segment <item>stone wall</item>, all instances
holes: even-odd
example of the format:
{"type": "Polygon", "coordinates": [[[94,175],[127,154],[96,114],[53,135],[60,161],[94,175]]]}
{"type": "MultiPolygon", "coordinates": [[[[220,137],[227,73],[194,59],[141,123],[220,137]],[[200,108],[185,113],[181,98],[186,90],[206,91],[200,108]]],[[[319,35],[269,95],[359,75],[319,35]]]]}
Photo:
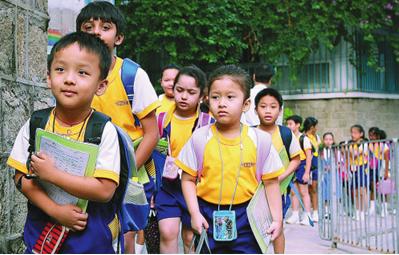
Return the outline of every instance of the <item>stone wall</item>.
{"type": "Polygon", "coordinates": [[[388,138],[399,138],[399,100],[395,99],[379,99],[357,98],[341,98],[339,99],[325,99],[303,100],[285,100],[286,106],[291,108],[295,113],[305,118],[309,116],[314,116],[319,120],[318,133],[321,137],[324,132],[330,131],[334,133],[336,142],[350,139],[350,127],[355,124],[360,124],[365,128],[367,137],[368,129],[374,125],[386,131],[388,138]]]}
{"type": "Polygon", "coordinates": [[[26,213],[26,200],[15,188],[12,178],[14,172],[5,164],[17,133],[34,109],[42,108],[50,104],[52,100],[46,87],[47,33],[48,16],[47,11],[47,0],[0,0],[0,109],[0,168],[2,172],[0,176],[0,253],[20,253],[24,251],[21,236],[26,213]]]}

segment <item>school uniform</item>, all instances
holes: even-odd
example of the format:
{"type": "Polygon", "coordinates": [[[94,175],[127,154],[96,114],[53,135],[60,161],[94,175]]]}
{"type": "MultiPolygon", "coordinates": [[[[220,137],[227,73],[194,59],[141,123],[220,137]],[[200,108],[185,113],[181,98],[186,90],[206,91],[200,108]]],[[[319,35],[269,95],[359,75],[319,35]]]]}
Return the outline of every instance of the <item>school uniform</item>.
{"type": "Polygon", "coordinates": [[[352,174],[352,179],[351,183],[354,188],[365,187],[367,187],[369,182],[368,181],[367,171],[368,169],[367,165],[368,163],[368,147],[366,143],[364,144],[353,144],[349,145],[349,151],[350,149],[349,157],[350,167],[352,174]]]}
{"type": "MultiPolygon", "coordinates": [[[[115,65],[109,73],[107,77],[108,82],[108,86],[104,94],[100,96],[94,96],[92,103],[93,108],[111,117],[113,123],[117,125],[127,132],[130,138],[134,141],[142,137],[144,133],[140,120],[147,116],[151,112],[159,107],[159,101],[149,78],[146,72],[142,68],[138,68],[136,74],[134,84],[134,94],[132,102],[130,103],[123,84],[121,76],[121,70],[123,62],[123,59],[116,57],[115,65]]],[[[155,167],[151,157],[144,165],[149,175],[149,182],[144,184],[144,186],[148,202],[155,191],[155,184],[154,180],[155,176],[155,167]]]]}
{"type": "MultiPolygon", "coordinates": [[[[112,199],[109,203],[102,203],[89,201],[87,207],[88,219],[86,228],[82,231],[69,231],[68,236],[61,247],[60,253],[115,253],[111,242],[117,238],[118,228],[119,223],[116,217],[116,205],[112,199]]],[[[96,165],[93,177],[108,179],[114,181],[117,185],[119,182],[120,160],[118,137],[116,129],[111,123],[107,123],[104,128],[98,153],[96,165]]],[[[34,246],[45,226],[47,222],[55,222],[40,209],[28,201],[28,211],[24,229],[24,240],[26,247],[25,253],[31,253],[34,246]]],[[[26,165],[29,155],[28,149],[30,132],[28,120],[20,130],[15,141],[13,148],[8,159],[7,164],[18,171],[27,174],[28,172],[26,165]]],[[[79,141],[83,141],[86,127],[86,121],[70,127],[64,127],[58,124],[54,119],[54,112],[53,110],[45,127],[45,130],[66,136],[79,141]]]]}
{"type": "Polygon", "coordinates": [[[318,170],[317,172],[318,164],[318,158],[319,154],[318,151],[319,145],[321,141],[318,135],[315,136],[311,135],[305,135],[303,138],[303,154],[301,157],[301,162],[296,173],[296,181],[300,184],[307,184],[303,182],[303,176],[305,172],[306,162],[306,156],[305,152],[308,150],[312,150],[312,155],[313,155],[312,159],[311,164],[310,178],[315,181],[319,180],[318,179],[318,170]]]}
{"type": "MultiPolygon", "coordinates": [[[[291,131],[292,138],[289,147],[288,151],[289,155],[287,154],[287,150],[284,145],[280,130],[282,128],[287,128],[283,127],[277,126],[276,130],[272,134],[272,142],[281,160],[284,167],[284,171],[286,171],[291,159],[299,155],[301,155],[302,151],[299,142],[294,135],[291,131]]],[[[289,193],[287,190],[289,184],[292,177],[296,173],[294,173],[286,178],[285,182],[280,184],[280,192],[282,193],[283,211],[283,219],[291,204],[289,193]]]]}
{"type": "Polygon", "coordinates": [[[156,114],[159,115],[159,113],[164,112],[169,112],[172,106],[173,108],[175,104],[175,102],[174,98],[171,99],[166,96],[164,95],[166,94],[162,94],[158,97],[160,104],[160,105],[156,110],[156,114]]]}
{"type": "MultiPolygon", "coordinates": [[[[246,208],[250,200],[254,194],[258,185],[256,174],[257,148],[257,139],[255,130],[245,125],[242,126],[241,136],[233,139],[227,138],[218,133],[216,126],[213,124],[209,126],[197,129],[181,151],[175,163],[186,173],[194,177],[198,176],[199,167],[197,164],[201,159],[197,159],[198,154],[194,150],[193,139],[204,139],[206,142],[202,156],[202,169],[200,182],[197,185],[197,194],[200,210],[210,226],[208,230],[208,236],[213,237],[212,213],[216,211],[220,200],[221,209],[226,209],[231,203],[236,215],[237,239],[225,242],[217,241],[209,237],[209,244],[213,253],[261,253],[260,249],[250,228],[246,212],[246,208]],[[233,195],[236,185],[237,174],[238,170],[240,174],[238,180],[237,189],[233,200],[233,195]],[[220,195],[222,179],[224,184],[220,195]],[[243,149],[240,150],[241,145],[243,149]]],[[[262,137],[258,139],[265,139],[269,145],[265,150],[268,154],[262,169],[262,174],[261,179],[266,180],[278,177],[284,170],[277,153],[272,144],[270,135],[262,131],[262,137]]]]}
{"type": "MultiPolygon", "coordinates": [[[[182,193],[180,175],[177,178],[173,180],[165,178],[162,178],[162,185],[155,198],[155,202],[157,213],[157,220],[159,221],[164,219],[177,217],[181,218],[182,224],[189,229],[191,226],[191,220],[185,200],[182,193]]],[[[172,158],[177,158],[181,150],[191,136],[193,131],[197,125],[199,120],[199,110],[194,116],[187,118],[182,118],[174,114],[175,107],[174,105],[169,108],[169,112],[166,115],[164,123],[165,129],[164,127],[163,137],[168,138],[170,151],[172,158]]]]}

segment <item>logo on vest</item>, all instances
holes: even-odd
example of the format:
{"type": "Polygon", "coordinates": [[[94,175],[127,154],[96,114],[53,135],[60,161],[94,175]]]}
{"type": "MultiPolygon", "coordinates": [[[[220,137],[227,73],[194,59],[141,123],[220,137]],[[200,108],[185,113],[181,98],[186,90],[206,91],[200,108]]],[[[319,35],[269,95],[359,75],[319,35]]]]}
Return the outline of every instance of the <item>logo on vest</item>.
{"type": "Polygon", "coordinates": [[[241,165],[241,167],[248,168],[250,168],[256,165],[256,163],[252,162],[243,162],[241,165]]]}
{"type": "Polygon", "coordinates": [[[118,106],[122,106],[130,104],[129,103],[129,101],[127,100],[120,100],[122,101],[117,101],[116,104],[118,106]]]}

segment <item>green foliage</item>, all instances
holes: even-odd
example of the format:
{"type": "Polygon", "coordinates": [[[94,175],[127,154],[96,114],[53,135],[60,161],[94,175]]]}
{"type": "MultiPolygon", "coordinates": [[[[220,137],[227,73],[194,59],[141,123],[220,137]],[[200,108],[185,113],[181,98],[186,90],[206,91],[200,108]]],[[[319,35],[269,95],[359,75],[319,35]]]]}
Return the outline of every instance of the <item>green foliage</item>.
{"type": "Polygon", "coordinates": [[[369,56],[369,65],[376,66],[378,62],[378,53],[377,42],[382,39],[388,39],[399,61],[399,42],[398,37],[399,17],[399,0],[357,0],[353,1],[341,0],[294,0],[241,0],[233,1],[225,0],[203,1],[139,0],[123,1],[123,5],[117,0],[118,4],[127,17],[129,31],[126,36],[125,44],[122,49],[123,55],[134,56],[143,53],[151,53],[175,63],[184,64],[194,63],[202,65],[226,63],[255,62],[264,59],[271,63],[276,63],[284,56],[293,70],[308,59],[309,55],[321,45],[331,50],[343,39],[355,45],[355,36],[361,33],[364,37],[363,43],[369,56]],[[387,36],[380,36],[379,30],[389,31],[387,36]]]}
{"type": "Polygon", "coordinates": [[[284,122],[288,119],[287,118],[295,114],[295,112],[289,107],[284,107],[283,116],[283,120],[284,122]]]}

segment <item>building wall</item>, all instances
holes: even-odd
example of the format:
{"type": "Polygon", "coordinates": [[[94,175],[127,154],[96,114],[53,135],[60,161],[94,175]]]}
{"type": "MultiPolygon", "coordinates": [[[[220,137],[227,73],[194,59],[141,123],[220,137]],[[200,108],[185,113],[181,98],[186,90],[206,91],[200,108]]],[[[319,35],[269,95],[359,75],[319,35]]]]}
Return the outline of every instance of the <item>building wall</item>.
{"type": "Polygon", "coordinates": [[[334,99],[295,100],[286,100],[285,105],[293,110],[295,114],[301,115],[304,119],[309,116],[315,116],[319,121],[319,129],[318,133],[321,137],[324,132],[330,131],[334,133],[337,142],[350,139],[350,127],[355,124],[360,124],[365,128],[367,137],[368,129],[374,125],[386,131],[388,138],[399,138],[399,116],[398,112],[399,106],[399,99],[381,99],[359,98],[336,98],[334,99]]]}
{"type": "Polygon", "coordinates": [[[47,9],[47,0],[0,0],[0,109],[0,236],[0,253],[20,253],[24,251],[21,236],[26,214],[26,200],[15,188],[12,178],[14,171],[6,166],[6,162],[18,131],[34,109],[42,108],[50,104],[52,100],[46,87],[46,72],[47,24],[48,20],[47,9]]]}

